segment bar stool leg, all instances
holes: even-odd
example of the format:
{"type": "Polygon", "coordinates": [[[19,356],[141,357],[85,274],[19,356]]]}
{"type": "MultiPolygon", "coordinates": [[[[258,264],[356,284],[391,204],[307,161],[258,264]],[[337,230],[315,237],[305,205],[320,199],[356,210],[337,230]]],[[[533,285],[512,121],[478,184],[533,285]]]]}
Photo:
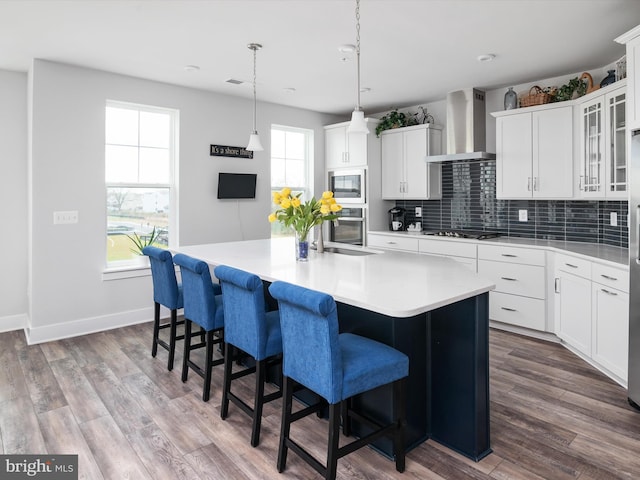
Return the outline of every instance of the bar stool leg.
{"type": "Polygon", "coordinates": [[[168,368],[169,371],[173,370],[175,354],[175,350],[177,331],[177,310],[172,308],[171,312],[170,335],[169,343],[168,368]]]}
{"type": "Polygon", "coordinates": [[[337,469],[339,440],[340,424],[340,417],[341,403],[329,404],[329,429],[328,448],[327,463],[325,479],[328,480],[334,480],[336,477],[337,469]]]}
{"type": "Polygon", "coordinates": [[[210,329],[206,334],[206,352],[204,384],[203,395],[203,401],[207,402],[210,397],[212,370],[213,353],[214,331],[210,329]]]}
{"type": "Polygon", "coordinates": [[[155,358],[157,354],[158,342],[160,326],[160,304],[154,301],[154,315],[153,336],[152,353],[152,357],[155,358]]]}
{"type": "Polygon", "coordinates": [[[224,363],[224,372],[223,389],[221,407],[221,417],[223,420],[227,418],[228,414],[229,404],[229,394],[231,387],[231,383],[233,359],[233,355],[234,347],[228,343],[225,348],[224,363]]]}
{"type": "Polygon", "coordinates": [[[191,344],[191,332],[192,322],[186,318],[184,326],[185,328],[184,349],[183,360],[182,377],[181,375],[182,382],[186,382],[188,378],[188,364],[190,356],[191,344]]]}
{"type": "Polygon", "coordinates": [[[267,362],[264,360],[256,361],[255,386],[255,392],[252,425],[252,432],[251,443],[252,447],[256,447],[259,443],[259,439],[261,426],[261,421],[263,408],[264,390],[267,362]]]}
{"type": "Polygon", "coordinates": [[[284,470],[286,465],[287,453],[288,451],[287,442],[289,438],[291,421],[291,417],[293,397],[293,382],[290,378],[283,375],[283,386],[282,415],[281,429],[277,465],[277,469],[281,474],[284,470]]]}

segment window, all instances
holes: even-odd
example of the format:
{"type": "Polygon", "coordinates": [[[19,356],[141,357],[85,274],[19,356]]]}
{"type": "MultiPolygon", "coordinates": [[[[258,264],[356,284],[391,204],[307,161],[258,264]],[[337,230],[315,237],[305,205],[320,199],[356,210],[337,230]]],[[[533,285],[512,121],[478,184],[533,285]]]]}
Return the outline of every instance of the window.
{"type": "Polygon", "coordinates": [[[174,179],[176,155],[178,112],[174,110],[108,101],[106,107],[105,130],[105,166],[107,225],[107,266],[112,267],[134,263],[138,255],[131,250],[136,248],[131,238],[140,238],[146,245],[155,231],[156,236],[153,245],[168,246],[174,235],[176,205],[174,179]]]}
{"type": "MultiPolygon", "coordinates": [[[[273,126],[271,130],[271,192],[278,191],[285,187],[289,187],[295,193],[302,192],[302,201],[310,199],[313,194],[313,130],[282,126],[273,126]]],[[[287,231],[280,222],[272,222],[271,227],[271,237],[293,235],[293,231],[287,231]]],[[[272,204],[272,212],[276,210],[277,206],[272,204]]]]}

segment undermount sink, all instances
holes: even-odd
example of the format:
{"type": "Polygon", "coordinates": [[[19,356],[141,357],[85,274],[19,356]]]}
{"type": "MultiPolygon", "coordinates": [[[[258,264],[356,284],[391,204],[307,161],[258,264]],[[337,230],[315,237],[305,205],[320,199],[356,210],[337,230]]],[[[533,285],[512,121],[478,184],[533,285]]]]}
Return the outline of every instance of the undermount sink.
{"type": "Polygon", "coordinates": [[[375,254],[375,252],[361,250],[341,248],[339,247],[325,247],[323,252],[357,256],[363,256],[375,254]]]}

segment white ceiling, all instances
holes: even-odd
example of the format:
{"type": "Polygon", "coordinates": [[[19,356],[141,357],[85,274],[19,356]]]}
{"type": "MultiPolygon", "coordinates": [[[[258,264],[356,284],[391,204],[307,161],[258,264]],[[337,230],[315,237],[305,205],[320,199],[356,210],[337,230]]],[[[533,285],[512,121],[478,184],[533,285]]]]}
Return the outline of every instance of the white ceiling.
{"type": "MultiPolygon", "coordinates": [[[[193,0],[169,1],[143,0],[39,0],[0,0],[0,70],[28,71],[32,58],[45,59],[233,95],[251,97],[252,55],[246,44],[253,42],[264,44],[257,57],[258,99],[328,113],[345,114],[354,109],[356,90],[356,69],[354,57],[343,61],[337,46],[355,43],[355,0],[193,0]],[[224,83],[229,78],[250,82],[241,86],[224,83]],[[185,71],[185,65],[198,65],[199,71],[185,71]],[[294,93],[286,93],[285,88],[296,88],[294,93]]],[[[470,86],[491,89],[603,67],[623,56],[625,48],[612,40],[640,23],[640,0],[361,0],[361,56],[362,86],[372,90],[362,94],[361,104],[367,114],[444,99],[447,92],[470,86]],[[479,63],[476,56],[487,53],[496,55],[492,62],[479,63]]]]}

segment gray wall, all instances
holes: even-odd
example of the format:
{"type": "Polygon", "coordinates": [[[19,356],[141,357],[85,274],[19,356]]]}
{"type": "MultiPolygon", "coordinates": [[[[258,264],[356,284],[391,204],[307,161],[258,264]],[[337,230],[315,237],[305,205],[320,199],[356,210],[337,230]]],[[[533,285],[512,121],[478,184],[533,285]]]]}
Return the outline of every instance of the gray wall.
{"type": "MultiPolygon", "coordinates": [[[[14,91],[28,91],[29,109],[22,93],[22,103],[12,107],[23,126],[7,129],[16,142],[12,173],[15,189],[11,198],[29,198],[31,221],[29,234],[26,221],[27,208],[12,214],[6,222],[17,224],[20,233],[11,246],[31,244],[31,253],[18,256],[4,277],[22,280],[13,287],[18,303],[10,310],[0,305],[0,331],[7,316],[18,314],[24,319],[28,313],[27,334],[31,343],[87,333],[152,319],[150,276],[110,280],[104,276],[106,239],[104,169],[104,107],[107,99],[174,108],[180,111],[179,180],[179,240],[182,245],[269,237],[270,229],[267,218],[270,207],[270,125],[277,124],[313,129],[315,133],[315,178],[319,180],[316,191],[322,191],[324,147],[323,125],[335,122],[335,117],[314,112],[264,103],[258,105],[258,127],[265,150],[256,154],[253,160],[209,157],[209,144],[245,145],[252,126],[252,100],[226,96],[36,59],[28,76],[18,74],[14,91]],[[258,174],[257,199],[242,201],[221,201],[216,199],[217,175],[219,171],[254,172],[258,174]],[[78,210],[79,222],[73,225],[53,225],[53,211],[78,210]],[[26,110],[31,115],[27,129],[26,110]],[[27,273],[30,285],[25,292],[27,273]]],[[[0,76],[0,92],[14,79],[10,73],[0,76]]],[[[10,154],[2,141],[3,166],[10,154]]]]}
{"type": "Polygon", "coordinates": [[[27,259],[28,244],[27,167],[27,75],[23,73],[0,71],[0,177],[1,181],[0,194],[0,250],[3,255],[3,274],[0,278],[0,331],[10,330],[24,326],[27,318],[27,259]]]}

